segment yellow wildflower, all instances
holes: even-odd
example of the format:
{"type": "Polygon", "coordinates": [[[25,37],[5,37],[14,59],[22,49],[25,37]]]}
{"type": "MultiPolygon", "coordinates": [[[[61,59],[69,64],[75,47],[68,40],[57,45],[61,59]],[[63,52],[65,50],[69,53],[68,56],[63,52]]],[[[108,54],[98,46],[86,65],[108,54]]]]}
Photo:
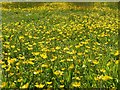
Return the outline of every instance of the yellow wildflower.
{"type": "Polygon", "coordinates": [[[56,75],[63,75],[63,71],[58,70],[53,73],[56,75]]]}
{"type": "Polygon", "coordinates": [[[7,84],[7,82],[2,82],[1,88],[2,86],[2,88],[6,86],[7,84]]]}
{"type": "Polygon", "coordinates": [[[24,88],[22,89],[27,88],[28,88],[29,84],[30,83],[27,83],[20,88],[24,88]]]}
{"type": "Polygon", "coordinates": [[[64,85],[61,85],[58,87],[63,88],[64,88],[64,85]]]}
{"type": "Polygon", "coordinates": [[[116,56],[120,54],[119,53],[117,50],[114,55],[116,56]]]}
{"type": "Polygon", "coordinates": [[[92,64],[98,64],[100,62],[96,60],[91,61],[94,63],[92,64]]]}
{"type": "Polygon", "coordinates": [[[26,57],[23,56],[19,57],[19,59],[26,59],[24,58],[26,57]]]}
{"type": "Polygon", "coordinates": [[[116,59],[115,64],[119,64],[119,60],[117,60],[116,59]]]}
{"type": "Polygon", "coordinates": [[[10,86],[11,87],[15,87],[15,83],[13,81],[10,86]]]}
{"type": "Polygon", "coordinates": [[[14,73],[9,73],[10,76],[14,75],[14,73]]]}
{"type": "Polygon", "coordinates": [[[16,58],[12,58],[14,59],[9,59],[8,61],[9,65],[11,62],[11,64],[15,62],[16,58]]]}
{"type": "Polygon", "coordinates": [[[50,51],[55,52],[55,49],[53,48],[50,49],[52,50],[50,51]]]}
{"type": "Polygon", "coordinates": [[[81,45],[76,45],[75,48],[79,48],[80,46],[81,45]]]}
{"type": "Polygon", "coordinates": [[[76,56],[72,56],[74,57],[72,58],[76,60],[77,57],[76,56]]]}
{"type": "Polygon", "coordinates": [[[11,65],[8,65],[8,69],[7,67],[6,71],[10,71],[11,67],[11,65]]]}
{"type": "Polygon", "coordinates": [[[69,59],[68,57],[67,61],[73,61],[73,59],[69,59]]]}
{"type": "Polygon", "coordinates": [[[102,76],[101,79],[105,81],[108,80],[112,79],[113,78],[107,75],[104,76],[102,76]]]}
{"type": "Polygon", "coordinates": [[[16,81],[21,82],[23,81],[23,79],[19,79],[16,81]]]}
{"type": "Polygon", "coordinates": [[[7,42],[4,42],[4,43],[9,45],[11,43],[9,42],[5,41],[7,42]]]}
{"type": "Polygon", "coordinates": [[[65,69],[66,68],[62,68],[60,69],[64,71],[65,69]]]}
{"type": "Polygon", "coordinates": [[[33,58],[28,59],[31,61],[32,61],[36,60],[33,58]]]}
{"type": "Polygon", "coordinates": [[[31,47],[29,48],[28,46],[28,50],[33,50],[33,48],[31,47]]]}
{"type": "Polygon", "coordinates": [[[60,60],[60,62],[64,62],[66,60],[60,60]]]}
{"type": "Polygon", "coordinates": [[[61,83],[65,82],[63,81],[65,80],[60,80],[61,83]]]}
{"type": "Polygon", "coordinates": [[[41,67],[46,67],[47,69],[48,65],[46,64],[42,64],[41,67]]]}
{"type": "Polygon", "coordinates": [[[80,78],[79,77],[75,77],[76,80],[80,80],[80,78]]]}
{"type": "Polygon", "coordinates": [[[30,61],[28,61],[28,64],[32,64],[33,66],[34,62],[30,61]]]}
{"type": "Polygon", "coordinates": [[[93,78],[96,80],[101,80],[101,79],[105,81],[112,79],[113,78],[107,75],[103,76],[103,75],[93,78]]]}
{"type": "Polygon", "coordinates": [[[80,85],[80,82],[73,82],[72,85],[74,87],[80,87],[81,83],[80,85]]]}
{"type": "Polygon", "coordinates": [[[70,48],[66,47],[62,50],[70,50],[68,49],[70,48]]]}
{"type": "Polygon", "coordinates": [[[102,72],[103,72],[107,71],[104,69],[99,70],[102,72]]]}
{"type": "Polygon", "coordinates": [[[37,88],[42,88],[46,85],[42,84],[37,85],[39,84],[35,85],[37,88]]]}
{"type": "Polygon", "coordinates": [[[15,45],[11,45],[11,48],[15,48],[15,45]]]}
{"type": "Polygon", "coordinates": [[[32,36],[31,35],[28,36],[31,40],[32,36]]]}
{"type": "Polygon", "coordinates": [[[36,56],[40,54],[40,52],[32,52],[32,54],[36,56]]]}
{"type": "Polygon", "coordinates": [[[51,61],[55,61],[57,58],[57,56],[53,56],[53,60],[52,58],[51,61]]]}
{"type": "Polygon", "coordinates": [[[99,80],[98,77],[94,77],[94,78],[96,81],[99,80]]]}
{"type": "Polygon", "coordinates": [[[62,47],[57,46],[56,49],[58,50],[62,47]]]}
{"type": "Polygon", "coordinates": [[[47,54],[45,53],[39,55],[44,59],[45,59],[47,58],[47,54]]]}
{"type": "Polygon", "coordinates": [[[46,82],[46,84],[50,85],[51,84],[53,83],[51,82],[46,82]]]}
{"type": "Polygon", "coordinates": [[[77,53],[78,56],[79,54],[79,56],[83,54],[81,53],[77,53]]]}
{"type": "Polygon", "coordinates": [[[73,69],[74,68],[74,64],[71,64],[68,69],[73,69]]]}
{"type": "Polygon", "coordinates": [[[19,36],[19,39],[24,39],[24,36],[19,36]]]}
{"type": "Polygon", "coordinates": [[[44,71],[41,70],[38,70],[33,72],[35,73],[33,74],[38,74],[44,71]]]}
{"type": "Polygon", "coordinates": [[[108,67],[111,63],[110,60],[107,64],[108,67]]]}

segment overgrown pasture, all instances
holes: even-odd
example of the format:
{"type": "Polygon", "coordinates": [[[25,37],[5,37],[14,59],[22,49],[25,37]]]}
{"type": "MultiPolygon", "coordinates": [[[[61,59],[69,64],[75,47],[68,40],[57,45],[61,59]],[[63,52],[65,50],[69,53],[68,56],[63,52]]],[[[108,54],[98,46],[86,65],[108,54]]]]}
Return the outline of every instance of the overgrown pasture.
{"type": "Polygon", "coordinates": [[[118,52],[118,8],[114,9],[107,6],[107,3],[104,3],[104,6],[98,6],[102,4],[100,3],[94,4],[94,6],[80,6],[73,3],[42,3],[33,7],[32,5],[28,7],[29,3],[23,3],[24,7],[21,6],[20,3],[2,3],[3,7],[2,8],[2,37],[0,37],[2,40],[2,52],[3,58],[1,63],[2,65],[2,88],[36,88],[53,89],[57,90],[59,88],[117,88],[118,84],[118,65],[119,61],[118,52]]]}

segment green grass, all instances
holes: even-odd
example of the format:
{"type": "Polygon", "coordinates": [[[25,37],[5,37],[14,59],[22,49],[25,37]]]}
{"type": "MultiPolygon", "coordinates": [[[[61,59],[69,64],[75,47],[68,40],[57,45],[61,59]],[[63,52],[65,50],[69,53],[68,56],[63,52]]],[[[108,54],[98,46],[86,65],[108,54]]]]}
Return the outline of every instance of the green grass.
{"type": "Polygon", "coordinates": [[[35,88],[33,87],[42,88],[52,88],[56,89],[61,88],[117,88],[118,80],[118,61],[119,63],[118,56],[118,14],[117,9],[112,9],[108,7],[99,7],[95,6],[90,8],[80,7],[81,6],[76,6],[70,3],[44,3],[40,6],[32,8],[32,6],[25,8],[21,6],[21,9],[17,8],[9,8],[8,10],[7,4],[3,3],[2,14],[2,43],[3,49],[2,47],[3,53],[2,51],[4,57],[1,64],[3,69],[2,88],[35,88]]]}

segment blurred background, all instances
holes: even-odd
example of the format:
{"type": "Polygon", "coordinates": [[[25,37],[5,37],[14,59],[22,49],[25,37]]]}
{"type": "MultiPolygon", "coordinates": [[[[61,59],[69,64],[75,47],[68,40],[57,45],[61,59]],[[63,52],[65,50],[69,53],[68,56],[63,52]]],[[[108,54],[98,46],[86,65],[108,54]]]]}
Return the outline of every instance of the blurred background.
{"type": "MultiPolygon", "coordinates": [[[[69,4],[74,6],[87,8],[96,6],[99,7],[108,7],[112,9],[118,9],[118,2],[63,2],[65,5],[65,3],[69,5],[69,4]]],[[[3,9],[4,8],[25,8],[38,7],[43,5],[46,4],[50,5],[52,3],[53,4],[56,2],[6,2],[8,3],[4,2],[2,4],[3,9]]]]}

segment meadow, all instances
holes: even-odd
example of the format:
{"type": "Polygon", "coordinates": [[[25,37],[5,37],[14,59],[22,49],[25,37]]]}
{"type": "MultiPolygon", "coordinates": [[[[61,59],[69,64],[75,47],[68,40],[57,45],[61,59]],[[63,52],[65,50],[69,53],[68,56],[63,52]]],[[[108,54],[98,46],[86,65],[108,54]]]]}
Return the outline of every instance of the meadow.
{"type": "Polygon", "coordinates": [[[37,88],[52,89],[73,88],[71,89],[78,88],[110,88],[117,89],[118,85],[118,67],[119,59],[118,54],[119,56],[118,47],[118,10],[116,7],[115,9],[107,6],[107,2],[105,6],[101,6],[100,7],[101,3],[97,3],[93,6],[78,6],[71,3],[41,3],[40,5],[28,6],[32,4],[23,3],[23,6],[15,3],[2,3],[2,36],[0,36],[0,39],[2,39],[2,52],[3,58],[0,63],[2,68],[2,84],[0,87],[4,90],[7,88],[37,88]]]}

